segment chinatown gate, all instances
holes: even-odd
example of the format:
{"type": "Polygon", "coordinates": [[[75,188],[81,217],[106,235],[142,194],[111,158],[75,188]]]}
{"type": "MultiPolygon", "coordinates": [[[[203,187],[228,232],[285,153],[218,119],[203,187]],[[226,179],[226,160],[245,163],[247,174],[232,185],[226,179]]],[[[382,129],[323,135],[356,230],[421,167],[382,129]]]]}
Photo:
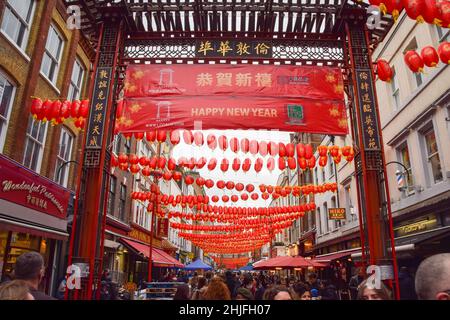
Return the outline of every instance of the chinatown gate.
{"type": "Polygon", "coordinates": [[[342,70],[344,91],[348,98],[348,106],[355,152],[355,161],[363,264],[367,266],[377,265],[390,276],[385,277],[398,296],[397,273],[386,171],[371,53],[389,30],[393,22],[391,15],[385,15],[376,29],[368,30],[366,24],[368,19],[366,4],[351,0],[241,1],[237,0],[228,1],[176,0],[161,1],[107,0],[66,0],[67,5],[81,6],[82,30],[97,48],[90,90],[91,111],[83,148],[82,165],[79,170],[77,197],[68,265],[82,263],[89,266],[89,275],[81,281],[81,290],[69,290],[68,299],[93,299],[93,287],[99,286],[102,266],[108,186],[117,104],[124,87],[125,74],[129,66],[147,64],[208,64],[213,61],[217,64],[251,64],[305,66],[305,65],[338,67],[342,70]],[[256,50],[257,54],[245,57],[236,54],[206,55],[205,44],[212,47],[226,41],[231,44],[241,42],[256,50]]]}

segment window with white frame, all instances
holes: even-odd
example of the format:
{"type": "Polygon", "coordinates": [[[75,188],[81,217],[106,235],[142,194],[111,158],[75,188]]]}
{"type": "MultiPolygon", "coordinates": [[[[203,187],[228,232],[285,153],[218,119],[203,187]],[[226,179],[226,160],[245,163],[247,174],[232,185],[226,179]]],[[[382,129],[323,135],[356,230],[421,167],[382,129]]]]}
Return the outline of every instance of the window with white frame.
{"type": "MultiPolygon", "coordinates": [[[[423,74],[420,72],[413,73],[412,71],[408,70],[412,75],[412,77],[413,83],[416,88],[420,87],[423,83],[423,74]]],[[[411,51],[409,50],[417,51],[418,47],[418,46],[416,38],[413,38],[406,48],[404,52],[411,51]]]]}
{"type": "Polygon", "coordinates": [[[69,167],[66,163],[71,160],[72,149],[74,138],[72,134],[65,128],[62,128],[60,138],[59,145],[59,149],[57,157],[55,173],[55,181],[61,185],[67,188],[69,172],[69,167]]]}
{"type": "Polygon", "coordinates": [[[324,202],[323,207],[323,218],[324,216],[323,223],[324,221],[323,228],[323,232],[326,233],[329,231],[328,211],[328,207],[327,202],[324,202]]]}
{"type": "Polygon", "coordinates": [[[23,162],[24,165],[34,171],[39,172],[41,165],[46,136],[47,126],[47,122],[36,121],[32,116],[30,116],[28,124],[25,150],[23,162]]]}
{"type": "MultiPolygon", "coordinates": [[[[413,185],[412,170],[411,166],[409,150],[407,142],[402,143],[397,149],[398,157],[400,162],[406,167],[406,171],[404,175],[403,176],[403,180],[404,178],[406,183],[406,187],[414,186],[413,185]]],[[[404,171],[403,167],[402,169],[402,173],[404,171]]],[[[411,192],[407,192],[408,195],[411,192]]]]}
{"type": "Polygon", "coordinates": [[[428,171],[430,178],[430,182],[437,183],[443,181],[443,177],[441,164],[437,142],[435,132],[432,124],[429,128],[422,132],[422,135],[425,143],[426,159],[428,166],[428,171]]]}
{"type": "Polygon", "coordinates": [[[14,99],[15,91],[15,87],[0,71],[0,152],[2,152],[6,136],[8,125],[9,118],[11,111],[14,99]]]}
{"type": "Polygon", "coordinates": [[[75,100],[80,99],[84,76],[85,71],[82,64],[81,63],[77,58],[74,63],[72,74],[69,87],[68,96],[68,100],[72,101],[75,100]]]}
{"type": "Polygon", "coordinates": [[[34,9],[35,1],[33,0],[6,0],[6,5],[1,26],[1,31],[22,50],[25,51],[28,41],[29,33],[34,9]]]}
{"type": "Polygon", "coordinates": [[[354,221],[354,216],[352,211],[354,210],[352,203],[351,194],[351,189],[350,182],[349,184],[344,186],[345,199],[346,203],[347,220],[354,221]],[[351,219],[348,219],[349,218],[351,219]]]}
{"type": "Polygon", "coordinates": [[[49,31],[42,63],[41,68],[41,72],[54,84],[56,84],[62,54],[64,45],[63,39],[56,27],[52,25],[50,25],[49,31]]]}
{"type": "Polygon", "coordinates": [[[395,69],[396,68],[392,67],[393,75],[390,84],[392,93],[393,105],[394,110],[396,110],[399,108],[400,104],[400,93],[398,84],[398,80],[395,69]]]}

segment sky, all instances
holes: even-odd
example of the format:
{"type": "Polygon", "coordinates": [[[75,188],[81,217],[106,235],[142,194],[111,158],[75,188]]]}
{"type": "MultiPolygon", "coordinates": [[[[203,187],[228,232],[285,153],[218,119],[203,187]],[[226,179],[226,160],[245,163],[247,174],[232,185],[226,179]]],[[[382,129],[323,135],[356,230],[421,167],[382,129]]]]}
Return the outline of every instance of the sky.
{"type": "MultiPolygon", "coordinates": [[[[240,140],[244,138],[251,140],[271,142],[277,142],[290,143],[290,132],[254,130],[202,130],[205,143],[202,147],[195,145],[188,145],[184,142],[181,131],[180,143],[173,150],[172,157],[177,160],[181,157],[185,157],[189,160],[192,156],[197,159],[204,157],[209,161],[212,157],[216,158],[218,163],[216,167],[213,171],[209,171],[206,164],[203,169],[197,170],[204,179],[211,179],[215,182],[222,180],[226,182],[231,180],[235,183],[241,182],[245,185],[251,182],[255,187],[255,192],[261,194],[258,187],[260,184],[275,185],[281,172],[278,168],[278,156],[275,157],[276,163],[275,168],[271,173],[266,166],[266,162],[270,155],[263,157],[259,154],[254,156],[250,153],[245,154],[240,151],[236,154],[229,149],[229,142],[234,136],[240,140]],[[217,140],[222,135],[227,136],[228,146],[228,150],[222,151],[218,146],[213,152],[206,143],[206,139],[209,134],[214,134],[217,140]],[[242,164],[245,158],[249,158],[252,162],[252,168],[246,173],[241,169],[237,172],[231,169],[231,163],[235,157],[239,158],[242,164]],[[263,169],[258,173],[255,172],[254,167],[255,160],[259,157],[263,158],[264,162],[263,169]],[[220,163],[224,157],[230,161],[230,166],[227,172],[223,173],[220,169],[220,163]]],[[[216,194],[220,199],[215,205],[219,205],[249,207],[266,207],[270,204],[271,198],[265,200],[260,197],[257,201],[251,200],[244,201],[239,198],[238,202],[234,203],[230,201],[225,204],[222,202],[221,197],[225,194],[231,197],[232,193],[240,196],[241,192],[225,189],[222,190],[214,186],[213,188],[209,189],[205,187],[206,194],[211,197],[216,194]]]]}

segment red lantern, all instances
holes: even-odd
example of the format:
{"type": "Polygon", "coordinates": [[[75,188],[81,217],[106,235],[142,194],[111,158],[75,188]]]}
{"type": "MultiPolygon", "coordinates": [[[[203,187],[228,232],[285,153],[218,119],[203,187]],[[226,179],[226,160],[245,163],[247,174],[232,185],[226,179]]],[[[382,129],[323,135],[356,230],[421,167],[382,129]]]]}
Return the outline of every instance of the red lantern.
{"type": "Polygon", "coordinates": [[[182,175],[181,172],[177,171],[176,171],[174,172],[173,173],[173,178],[175,181],[179,181],[182,179],[182,175]]]}
{"type": "Polygon", "coordinates": [[[208,169],[208,170],[212,171],[216,168],[217,162],[218,161],[214,158],[211,158],[209,162],[207,167],[208,169]]]}
{"type": "Polygon", "coordinates": [[[313,156],[313,149],[311,145],[312,144],[308,144],[306,145],[305,146],[305,159],[308,160],[312,158],[313,156]]]}
{"type": "Polygon", "coordinates": [[[119,164],[126,163],[128,162],[128,156],[126,154],[122,153],[120,153],[118,158],[119,164]]]}
{"type": "Polygon", "coordinates": [[[442,27],[445,28],[450,28],[450,1],[440,1],[438,4],[440,8],[441,13],[440,17],[442,21],[442,27]]]}
{"type": "Polygon", "coordinates": [[[251,166],[251,160],[248,158],[246,158],[243,163],[242,165],[242,169],[244,172],[248,172],[251,166]]]}
{"type": "Polygon", "coordinates": [[[146,140],[149,142],[154,142],[156,139],[156,131],[154,130],[152,131],[146,132],[146,140]]]}
{"type": "Polygon", "coordinates": [[[226,185],[224,181],[222,180],[218,180],[216,184],[217,188],[222,189],[224,189],[226,185]]]}
{"type": "Polygon", "coordinates": [[[244,189],[244,185],[242,183],[238,183],[235,185],[235,189],[240,192],[241,191],[245,190],[244,189]]]}
{"type": "Polygon", "coordinates": [[[269,193],[265,192],[263,193],[262,194],[262,198],[265,200],[267,200],[269,197],[270,196],[269,193]]]}
{"type": "Polygon", "coordinates": [[[123,136],[128,140],[130,140],[132,137],[132,133],[128,132],[127,133],[123,133],[123,136]]]}
{"type": "Polygon", "coordinates": [[[423,18],[427,23],[432,24],[440,25],[442,22],[442,20],[440,20],[441,14],[441,9],[439,5],[438,4],[438,0],[424,0],[425,6],[424,10],[422,14],[423,18]]]}
{"type": "Polygon", "coordinates": [[[257,173],[259,173],[262,169],[263,165],[263,161],[262,158],[258,158],[255,163],[254,168],[257,173]]]}
{"type": "Polygon", "coordinates": [[[167,166],[168,170],[174,171],[176,168],[176,161],[172,158],[171,157],[168,161],[168,162],[167,166]]]}
{"type": "Polygon", "coordinates": [[[187,167],[191,170],[193,170],[195,168],[196,164],[196,159],[192,157],[189,160],[188,165],[187,163],[187,167]]]}
{"type": "Polygon", "coordinates": [[[201,177],[198,177],[196,180],[196,184],[201,187],[202,186],[205,184],[205,179],[201,177]]]}
{"type": "Polygon", "coordinates": [[[151,169],[147,166],[143,168],[141,172],[142,172],[143,175],[147,177],[150,176],[151,172],[151,169]]]}
{"type": "Polygon", "coordinates": [[[196,167],[199,169],[201,169],[206,165],[207,161],[208,160],[204,157],[202,157],[199,159],[198,160],[196,164],[196,167]]]}
{"type": "Polygon", "coordinates": [[[234,182],[230,181],[229,181],[226,183],[226,187],[228,190],[232,190],[235,186],[234,182]]]}
{"type": "Polygon", "coordinates": [[[117,157],[113,155],[111,159],[111,167],[117,167],[119,165],[119,161],[117,157]]]}
{"type": "Polygon", "coordinates": [[[286,146],[284,145],[285,144],[280,142],[278,145],[279,149],[279,157],[284,158],[282,157],[286,157],[286,146]]]}
{"type": "Polygon", "coordinates": [[[158,166],[160,169],[164,169],[166,164],[166,158],[162,157],[158,159],[158,166]]]}
{"type": "Polygon", "coordinates": [[[228,160],[224,158],[221,162],[220,168],[222,172],[227,172],[229,168],[229,162],[228,160]]]}
{"type": "Polygon", "coordinates": [[[158,159],[156,157],[152,157],[150,160],[149,166],[151,167],[149,168],[156,169],[156,167],[158,163],[158,159]]]}
{"type": "Polygon", "coordinates": [[[229,196],[225,195],[222,196],[222,201],[225,203],[229,201],[229,196]]]}
{"type": "Polygon", "coordinates": [[[79,115],[79,117],[86,118],[88,117],[89,111],[89,100],[82,100],[80,104],[79,115]]]}
{"type": "Polygon", "coordinates": [[[232,195],[231,197],[231,201],[233,202],[237,202],[239,199],[240,198],[236,195],[232,195]]]}
{"type": "Polygon", "coordinates": [[[130,171],[132,174],[136,174],[140,171],[140,167],[136,164],[132,164],[130,167],[130,171]]]}
{"type": "Polygon", "coordinates": [[[191,131],[189,130],[184,130],[183,133],[183,138],[185,143],[189,145],[191,145],[193,143],[194,139],[194,137],[191,131]]]}
{"type": "Polygon", "coordinates": [[[425,65],[429,67],[436,67],[439,62],[439,56],[435,48],[431,46],[427,46],[423,48],[421,52],[421,56],[425,65]]]}
{"type": "Polygon", "coordinates": [[[173,146],[176,146],[180,141],[180,131],[178,130],[174,130],[170,132],[170,141],[173,146]]]}
{"type": "Polygon", "coordinates": [[[267,161],[267,168],[271,173],[275,168],[275,159],[272,157],[270,157],[267,161]]]}
{"type": "Polygon", "coordinates": [[[192,176],[188,175],[187,175],[184,180],[187,185],[192,185],[194,182],[194,178],[192,176]]]}
{"type": "Polygon", "coordinates": [[[40,114],[42,112],[43,104],[42,100],[39,98],[33,98],[31,104],[31,112],[34,118],[37,119],[39,113],[40,114]]]}
{"type": "Polygon", "coordinates": [[[319,166],[324,167],[328,164],[327,163],[328,157],[324,156],[321,156],[319,159],[319,166]]]}
{"type": "Polygon", "coordinates": [[[198,131],[194,133],[194,140],[196,145],[199,146],[203,146],[204,142],[204,140],[202,132],[198,131]]]}
{"type": "Polygon", "coordinates": [[[397,21],[399,14],[404,7],[402,0],[384,0],[387,12],[389,12],[393,17],[394,21],[397,21]]]}
{"type": "Polygon", "coordinates": [[[255,189],[254,185],[252,184],[247,184],[246,187],[246,191],[250,193],[254,191],[255,189]]]}
{"type": "Polygon", "coordinates": [[[249,150],[252,155],[256,155],[257,154],[259,150],[259,146],[257,141],[255,140],[251,140],[249,144],[249,150]]]}
{"type": "Polygon", "coordinates": [[[327,156],[328,151],[328,147],[326,146],[321,145],[321,146],[318,147],[318,152],[320,157],[324,157],[327,156]]]}
{"type": "Polygon", "coordinates": [[[256,201],[257,199],[258,201],[259,195],[256,193],[252,193],[251,195],[251,199],[256,201]]]}
{"type": "Polygon", "coordinates": [[[382,81],[387,82],[391,82],[393,75],[393,71],[389,64],[386,60],[382,59],[379,59],[377,62],[377,70],[378,78],[382,81]]]}
{"type": "Polygon", "coordinates": [[[286,156],[289,157],[294,157],[295,149],[295,148],[294,144],[290,143],[289,142],[286,146],[286,156]]]}
{"type": "Polygon", "coordinates": [[[333,160],[335,164],[339,164],[341,161],[341,154],[339,154],[335,157],[333,157],[333,160]]]}
{"type": "Polygon", "coordinates": [[[161,143],[165,142],[167,137],[167,133],[166,130],[157,130],[157,138],[158,142],[162,142],[161,143]]]}
{"type": "Polygon", "coordinates": [[[234,153],[238,153],[239,149],[239,140],[235,137],[230,140],[230,148],[234,153]]]}
{"type": "Polygon", "coordinates": [[[139,164],[144,167],[145,166],[147,166],[148,165],[150,161],[147,157],[143,156],[139,158],[139,164]]]}
{"type": "Polygon", "coordinates": [[[142,140],[144,136],[144,133],[142,132],[135,132],[134,135],[135,139],[138,141],[142,140]]]}
{"type": "Polygon", "coordinates": [[[295,170],[296,168],[296,162],[294,158],[293,157],[289,157],[287,160],[287,163],[290,170],[295,170]]]}
{"type": "Polygon", "coordinates": [[[283,171],[284,170],[286,169],[286,162],[284,158],[282,157],[281,156],[278,160],[278,164],[279,170],[283,171]]]}
{"type": "Polygon", "coordinates": [[[217,203],[219,201],[219,197],[216,195],[215,195],[211,197],[211,200],[215,203],[217,203]]]}
{"type": "Polygon", "coordinates": [[[438,48],[438,53],[440,58],[442,62],[446,64],[450,64],[450,42],[442,42],[438,48]]]}
{"type": "Polygon", "coordinates": [[[222,135],[218,138],[219,148],[224,151],[227,149],[228,145],[227,138],[223,135],[222,135]]]}
{"type": "Polygon", "coordinates": [[[164,171],[163,178],[164,180],[169,181],[171,178],[172,180],[172,173],[168,171],[166,171],[165,173],[164,171]]]}
{"type": "Polygon", "coordinates": [[[217,146],[217,141],[215,135],[211,134],[210,133],[207,137],[207,142],[208,146],[211,150],[215,150],[217,146]]]}
{"type": "Polygon", "coordinates": [[[242,139],[240,143],[241,147],[241,151],[244,153],[248,153],[249,151],[249,147],[250,143],[248,139],[247,138],[243,138],[245,139],[242,139]]]}
{"type": "Polygon", "coordinates": [[[205,186],[209,189],[210,189],[214,186],[214,182],[210,179],[207,179],[205,182],[205,186]]]}
{"type": "Polygon", "coordinates": [[[424,64],[423,60],[417,52],[413,50],[411,50],[405,53],[404,60],[405,62],[411,71],[415,73],[419,72],[423,72],[424,64]]]}
{"type": "Polygon", "coordinates": [[[63,122],[64,120],[69,118],[70,117],[71,107],[71,102],[67,100],[63,102],[61,108],[60,117],[62,118],[63,122]]]}
{"type": "Polygon", "coordinates": [[[247,193],[243,193],[242,195],[241,193],[241,198],[243,201],[247,201],[249,197],[247,193]]]}
{"type": "Polygon", "coordinates": [[[329,147],[330,153],[331,156],[334,157],[338,156],[339,154],[340,148],[337,146],[334,145],[329,147]]]}
{"type": "Polygon", "coordinates": [[[422,15],[426,9],[425,6],[425,0],[402,0],[406,13],[411,19],[415,20],[420,23],[424,22],[424,19],[422,15]]]}
{"type": "Polygon", "coordinates": [[[307,159],[307,164],[309,169],[313,169],[315,166],[316,160],[315,156],[312,156],[308,161],[307,159]]]}
{"type": "Polygon", "coordinates": [[[236,158],[233,160],[232,169],[237,172],[238,170],[239,172],[240,166],[240,160],[237,158],[236,158]]]}
{"type": "Polygon", "coordinates": [[[79,118],[80,106],[81,102],[79,100],[75,100],[72,102],[71,109],[71,117],[74,118],[79,118]]]}

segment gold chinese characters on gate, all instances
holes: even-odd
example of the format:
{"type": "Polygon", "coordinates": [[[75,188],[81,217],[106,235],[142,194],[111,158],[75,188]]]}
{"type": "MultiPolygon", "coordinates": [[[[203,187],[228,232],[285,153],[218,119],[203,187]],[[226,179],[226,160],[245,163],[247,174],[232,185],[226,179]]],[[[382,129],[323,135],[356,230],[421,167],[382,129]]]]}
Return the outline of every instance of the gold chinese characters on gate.
{"type": "Polygon", "coordinates": [[[99,68],[96,78],[93,96],[93,101],[92,107],[89,118],[89,122],[88,133],[86,142],[88,148],[101,148],[102,141],[103,137],[104,125],[106,112],[106,108],[109,92],[109,86],[111,79],[111,73],[110,68],[99,68]]]}
{"type": "Polygon", "coordinates": [[[254,74],[250,73],[231,73],[233,72],[225,73],[222,72],[213,74],[208,72],[204,72],[197,74],[196,81],[197,87],[206,87],[210,86],[223,87],[230,87],[234,86],[239,87],[250,87],[255,86],[259,88],[268,87],[272,87],[272,74],[268,73],[258,73],[254,74]]]}
{"type": "Polygon", "coordinates": [[[196,43],[196,57],[220,57],[225,58],[229,57],[252,58],[260,57],[267,58],[272,58],[272,46],[269,42],[259,41],[224,40],[204,40],[196,43]]]}

